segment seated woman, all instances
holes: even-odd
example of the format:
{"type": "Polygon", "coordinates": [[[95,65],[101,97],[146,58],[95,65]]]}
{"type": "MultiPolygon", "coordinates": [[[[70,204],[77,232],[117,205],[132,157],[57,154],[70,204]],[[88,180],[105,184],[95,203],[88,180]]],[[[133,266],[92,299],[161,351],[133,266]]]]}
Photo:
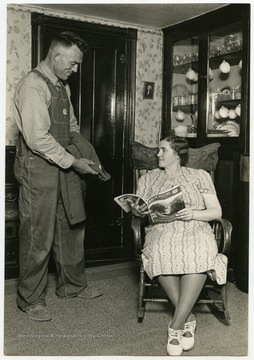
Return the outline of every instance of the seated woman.
{"type": "MultiPolygon", "coordinates": [[[[168,327],[168,336],[167,351],[168,355],[181,355],[183,350],[191,350],[194,346],[194,334],[196,326],[196,320],[192,309],[203,287],[207,277],[207,273],[219,270],[225,284],[226,274],[226,258],[221,258],[218,254],[217,244],[213,234],[213,231],[208,222],[221,217],[222,212],[211,177],[206,171],[183,167],[187,160],[189,147],[186,139],[176,136],[168,136],[159,143],[158,162],[159,168],[153,170],[140,177],[138,185],[137,194],[146,200],[153,195],[167,190],[177,185],[181,186],[186,207],[176,213],[176,219],[171,222],[149,225],[146,229],[146,234],[142,257],[145,271],[151,279],[156,277],[172,303],[175,309],[172,319],[168,327]]],[[[145,205],[140,207],[137,203],[132,203],[133,215],[143,217],[148,213],[145,205]]]]}

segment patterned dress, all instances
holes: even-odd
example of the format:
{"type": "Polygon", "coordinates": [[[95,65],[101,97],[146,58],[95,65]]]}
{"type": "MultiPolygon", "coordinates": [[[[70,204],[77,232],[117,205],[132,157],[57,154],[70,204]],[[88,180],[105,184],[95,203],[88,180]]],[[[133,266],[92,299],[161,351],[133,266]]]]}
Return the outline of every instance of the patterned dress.
{"type": "MultiPolygon", "coordinates": [[[[208,272],[211,278],[221,284],[226,282],[227,260],[226,255],[218,254],[218,250],[212,229],[208,222],[196,220],[184,221],[178,219],[168,223],[149,225],[146,229],[146,234],[142,257],[145,271],[151,279],[159,275],[199,273],[208,272]]],[[[138,185],[137,194],[146,200],[153,195],[167,190],[177,185],[181,186],[186,207],[190,207],[194,210],[205,210],[205,204],[202,194],[217,194],[210,176],[206,171],[182,167],[176,178],[172,181],[169,180],[164,170],[158,168],[151,171],[140,177],[138,185]]]]}

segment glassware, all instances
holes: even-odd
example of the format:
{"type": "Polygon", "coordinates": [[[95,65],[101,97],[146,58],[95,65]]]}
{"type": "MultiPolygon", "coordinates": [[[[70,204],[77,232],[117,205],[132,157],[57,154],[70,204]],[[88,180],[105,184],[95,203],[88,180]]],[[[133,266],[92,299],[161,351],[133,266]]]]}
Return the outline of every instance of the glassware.
{"type": "MultiPolygon", "coordinates": [[[[172,81],[171,122],[171,130],[182,133],[186,136],[186,131],[188,134],[188,129],[193,129],[192,125],[192,121],[189,115],[194,114],[197,109],[198,77],[197,73],[198,69],[199,40],[198,36],[193,36],[180,41],[176,41],[173,45],[173,49],[172,49],[174,65],[176,65],[173,69],[172,81]],[[177,114],[181,114],[181,110],[185,115],[185,117],[179,119],[177,114]],[[181,121],[181,129],[179,126],[179,121],[181,121]]],[[[191,131],[193,137],[197,136],[197,131],[191,131]]]]}
{"type": "Polygon", "coordinates": [[[206,122],[206,137],[220,136],[218,137],[239,136],[241,124],[241,116],[236,113],[240,113],[238,106],[241,98],[241,70],[239,63],[242,58],[240,49],[242,37],[242,23],[238,22],[220,28],[214,31],[210,32],[208,37],[209,45],[208,78],[207,84],[207,100],[208,108],[206,122]],[[239,131],[231,132],[233,124],[235,124],[235,129],[239,129],[239,131]],[[211,71],[213,74],[212,82],[209,78],[211,71]]]}

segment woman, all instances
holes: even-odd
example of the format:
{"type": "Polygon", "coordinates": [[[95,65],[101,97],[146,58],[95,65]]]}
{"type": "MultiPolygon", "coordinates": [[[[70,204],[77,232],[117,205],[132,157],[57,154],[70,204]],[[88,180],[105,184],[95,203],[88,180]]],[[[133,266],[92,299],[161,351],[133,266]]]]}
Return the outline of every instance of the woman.
{"type": "MultiPolygon", "coordinates": [[[[194,334],[196,326],[196,319],[192,312],[193,307],[207,278],[207,271],[216,274],[216,268],[226,279],[226,257],[222,259],[218,252],[217,245],[211,228],[208,222],[221,217],[222,211],[210,175],[205,171],[184,167],[188,156],[188,143],[183,137],[169,136],[160,141],[158,156],[159,167],[142,176],[139,180],[137,194],[141,196],[146,200],[151,196],[169,189],[177,185],[181,186],[186,207],[176,213],[177,219],[171,222],[151,225],[146,228],[146,237],[142,257],[145,271],[151,279],[157,277],[160,284],[174,306],[175,311],[168,328],[168,336],[167,351],[168,355],[181,355],[182,351],[192,349],[194,345],[194,334]]],[[[132,203],[133,215],[144,217],[148,212],[145,205],[141,206],[136,203],[132,203]]]]}

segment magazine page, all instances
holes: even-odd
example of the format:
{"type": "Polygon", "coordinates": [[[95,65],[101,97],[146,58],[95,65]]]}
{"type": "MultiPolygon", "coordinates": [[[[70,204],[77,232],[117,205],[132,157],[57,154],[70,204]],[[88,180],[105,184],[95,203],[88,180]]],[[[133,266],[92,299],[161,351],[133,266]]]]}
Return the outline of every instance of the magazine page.
{"type": "Polygon", "coordinates": [[[124,194],[114,198],[114,199],[122,208],[125,212],[128,212],[132,210],[131,206],[130,204],[139,200],[138,205],[141,206],[144,204],[148,205],[147,204],[146,201],[139,196],[135,194],[124,194]]]}
{"type": "Polygon", "coordinates": [[[150,211],[150,216],[152,223],[157,223],[168,222],[172,221],[176,218],[175,214],[181,209],[185,208],[185,205],[182,192],[179,185],[163,193],[157,194],[150,198],[148,202],[148,206],[150,211]]]}

